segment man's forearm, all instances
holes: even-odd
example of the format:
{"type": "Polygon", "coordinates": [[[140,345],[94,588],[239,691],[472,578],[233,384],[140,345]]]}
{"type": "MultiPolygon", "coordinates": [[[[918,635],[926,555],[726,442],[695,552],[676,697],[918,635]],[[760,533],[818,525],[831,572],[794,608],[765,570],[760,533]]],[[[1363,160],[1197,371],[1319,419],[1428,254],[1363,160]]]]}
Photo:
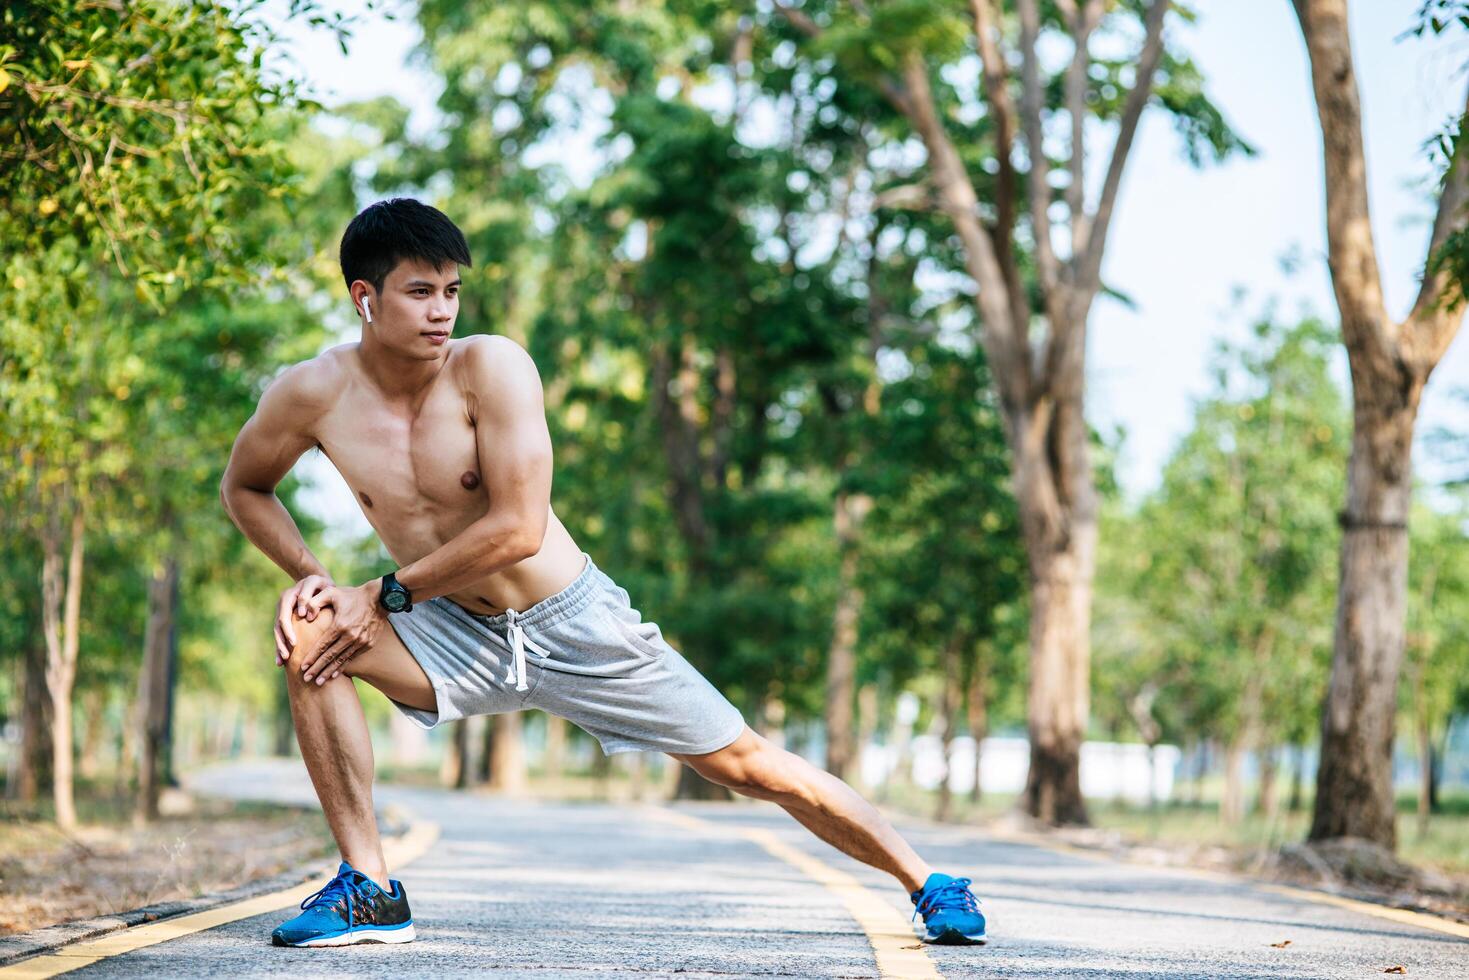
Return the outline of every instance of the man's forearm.
{"type": "Polygon", "coordinates": [[[326,569],[312,553],[288,511],[274,493],[236,487],[223,490],[221,496],[226,512],[235,524],[256,547],[296,581],[311,575],[330,576],[326,569]]]}
{"type": "Polygon", "coordinates": [[[401,568],[396,574],[396,580],[408,590],[414,602],[449,594],[479,581],[536,553],[540,549],[544,528],[537,535],[530,529],[527,521],[492,515],[478,521],[428,555],[401,568]]]}

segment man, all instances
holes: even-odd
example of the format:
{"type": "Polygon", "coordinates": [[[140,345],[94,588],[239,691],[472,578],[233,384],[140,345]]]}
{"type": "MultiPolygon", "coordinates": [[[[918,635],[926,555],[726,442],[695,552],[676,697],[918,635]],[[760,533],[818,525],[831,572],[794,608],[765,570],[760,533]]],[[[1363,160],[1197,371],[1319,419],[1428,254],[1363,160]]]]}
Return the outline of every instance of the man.
{"type": "Polygon", "coordinates": [[[939,943],[982,943],[985,924],[967,880],[935,873],[876,811],[845,783],[753,733],[736,710],[630,604],[629,597],[583,553],[551,507],[552,455],[537,368],[521,347],[502,337],[451,338],[458,307],[459,267],[472,264],[464,235],[443,213],[408,198],[371,205],[350,222],[340,245],[341,269],[362,327],[361,342],[337,347],[285,371],[269,388],[235,442],[221,488],[224,507],[241,531],[295,581],[280,597],[274,636],[302,755],[343,858],[339,874],[272,934],[276,945],[309,946],[411,941],[414,929],[403,885],[389,878],[373,814],[373,751],[352,676],[375,686],[424,729],[466,716],[539,708],[566,718],[597,737],[605,752],[665,751],[706,778],[748,796],[774,801],[821,838],[852,856],[899,878],[925,920],[920,935],[939,943]],[[310,550],[273,490],[302,454],[318,447],[341,472],[398,569],[360,586],[338,586],[310,550]]]}

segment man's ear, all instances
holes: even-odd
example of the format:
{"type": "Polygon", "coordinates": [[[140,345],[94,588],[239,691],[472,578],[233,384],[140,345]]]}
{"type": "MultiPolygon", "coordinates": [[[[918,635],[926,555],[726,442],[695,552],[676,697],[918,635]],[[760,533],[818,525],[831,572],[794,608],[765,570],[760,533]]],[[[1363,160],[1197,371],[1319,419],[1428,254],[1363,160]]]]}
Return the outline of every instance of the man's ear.
{"type": "Polygon", "coordinates": [[[356,312],[368,322],[372,322],[371,302],[372,286],[363,280],[357,280],[352,283],[350,290],[356,312]]]}

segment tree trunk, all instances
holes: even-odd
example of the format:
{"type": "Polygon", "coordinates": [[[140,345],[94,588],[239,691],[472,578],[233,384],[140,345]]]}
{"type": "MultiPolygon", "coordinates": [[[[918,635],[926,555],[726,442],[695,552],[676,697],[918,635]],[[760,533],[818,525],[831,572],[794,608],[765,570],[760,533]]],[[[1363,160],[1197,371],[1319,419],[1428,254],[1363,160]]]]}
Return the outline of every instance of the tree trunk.
{"type": "Polygon", "coordinates": [[[469,757],[470,752],[468,719],[461,719],[452,723],[452,728],[440,769],[440,781],[444,786],[460,789],[468,788],[470,774],[469,757]]]}
{"type": "Polygon", "coordinates": [[[22,736],[18,774],[15,795],[22,802],[35,802],[41,794],[51,792],[50,698],[46,688],[46,675],[47,649],[43,642],[32,641],[24,649],[24,662],[22,712],[22,736]]]}
{"type": "Polygon", "coordinates": [[[826,736],[826,768],[832,775],[845,779],[854,760],[854,731],[853,702],[855,693],[856,651],[859,624],[864,597],[857,582],[860,528],[872,505],[871,497],[842,491],[836,495],[834,519],[835,532],[840,555],[838,592],[833,619],[832,634],[828,652],[825,712],[826,736]]]}
{"type": "Polygon", "coordinates": [[[159,793],[165,781],[171,700],[170,683],[176,638],[175,615],[179,571],[177,559],[170,555],[155,571],[148,584],[148,613],[145,631],[143,663],[139,679],[137,712],[138,740],[138,785],[134,820],[140,823],[157,820],[159,793]]]}
{"type": "Polygon", "coordinates": [[[978,803],[982,797],[981,770],[982,743],[988,733],[987,694],[987,670],[984,657],[980,655],[973,658],[967,693],[967,721],[970,734],[974,744],[973,779],[970,795],[971,802],[978,803]]]}
{"type": "Polygon", "coordinates": [[[1242,820],[1245,812],[1243,767],[1245,752],[1243,740],[1235,738],[1227,746],[1225,760],[1225,779],[1220,808],[1220,820],[1228,826],[1237,826],[1242,820]]]}
{"type": "Polygon", "coordinates": [[[1354,377],[1355,427],[1349,467],[1332,669],[1322,720],[1321,758],[1310,840],[1349,836],[1368,839],[1392,850],[1396,844],[1392,762],[1398,680],[1404,645],[1408,548],[1407,521],[1411,495],[1411,441],[1421,384],[1381,390],[1368,378],[1354,377]]]}
{"type": "Polygon", "coordinates": [[[510,794],[519,794],[525,791],[527,784],[526,762],[522,734],[522,715],[516,712],[491,715],[487,726],[486,755],[489,759],[488,783],[490,788],[498,792],[510,794]]]}
{"type": "Polygon", "coordinates": [[[546,724],[545,749],[542,768],[545,778],[549,780],[559,780],[564,773],[567,736],[567,722],[561,717],[547,713],[545,717],[546,724]]]}
{"type": "Polygon", "coordinates": [[[1157,789],[1159,771],[1158,760],[1157,743],[1151,742],[1147,744],[1149,782],[1148,788],[1147,805],[1149,812],[1157,811],[1159,802],[1157,789]]]}
{"type": "Polygon", "coordinates": [[[1304,771],[1305,761],[1305,747],[1298,744],[1292,746],[1292,762],[1290,787],[1287,808],[1290,813],[1299,812],[1303,806],[1304,771]]]}
{"type": "Polygon", "coordinates": [[[1260,768],[1256,811],[1270,821],[1274,820],[1278,813],[1278,795],[1276,789],[1278,766],[1278,748],[1271,746],[1260,751],[1258,755],[1260,768]]]}
{"type": "Polygon", "coordinates": [[[288,758],[295,753],[294,727],[289,707],[289,694],[285,685],[289,678],[282,669],[281,676],[274,686],[274,708],[272,716],[272,729],[273,755],[277,757],[288,758]]]}
{"type": "Polygon", "coordinates": [[[779,682],[774,682],[759,705],[756,730],[776,747],[786,748],[785,726],[787,711],[781,695],[781,687],[779,682]]]}
{"type": "Polygon", "coordinates": [[[1419,791],[1417,803],[1417,829],[1420,837],[1428,832],[1433,799],[1433,747],[1430,729],[1421,711],[1415,725],[1420,771],[1419,791]]]}
{"type": "MultiPolygon", "coordinates": [[[[1089,631],[1096,524],[1074,518],[1069,539],[1055,551],[1035,540],[1027,528],[1032,571],[1028,724],[1030,740],[1030,765],[1023,797],[1024,809],[1036,819],[1054,825],[1090,823],[1080,784],[1080,754],[1089,712],[1089,631]]],[[[1021,498],[1021,511],[1033,508],[1021,498]]]]}
{"type": "Polygon", "coordinates": [[[1209,760],[1209,743],[1205,741],[1197,741],[1195,745],[1194,764],[1190,792],[1190,805],[1196,809],[1201,807],[1203,802],[1203,780],[1208,770],[1209,760]]]}
{"type": "Polygon", "coordinates": [[[77,764],[77,774],[85,780],[94,781],[100,776],[102,748],[106,739],[106,705],[103,692],[95,689],[87,691],[83,697],[84,733],[79,750],[77,764]]]}
{"type": "Polygon", "coordinates": [[[879,719],[879,692],[876,684],[869,683],[862,686],[857,693],[857,726],[858,732],[855,758],[858,768],[857,777],[864,787],[870,790],[862,770],[863,753],[875,738],[879,719]]]}
{"type": "Polygon", "coordinates": [[[77,825],[73,779],[73,728],[71,698],[75,677],[79,643],[78,636],[84,553],[84,517],[79,507],[72,515],[69,531],[70,542],[64,578],[62,568],[62,536],[56,522],[52,522],[43,536],[42,609],[47,655],[45,678],[51,713],[53,795],[56,822],[62,829],[71,830],[77,825]]]}
{"type": "Polygon", "coordinates": [[[1351,46],[1346,0],[1293,0],[1307,50],[1323,148],[1329,269],[1352,377],[1354,424],[1343,531],[1332,669],[1322,717],[1321,754],[1310,841],[1349,836],[1368,839],[1388,848],[1396,846],[1395,815],[1391,768],[1398,679],[1404,645],[1412,437],[1422,389],[1462,323],[1464,310],[1454,293],[1455,272],[1449,267],[1435,268],[1432,259],[1469,221],[1469,141],[1458,139],[1441,185],[1427,252],[1427,268],[1409,317],[1397,325],[1387,315],[1370,219],[1360,101],[1351,46]]]}
{"type": "Polygon", "coordinates": [[[1435,813],[1439,812],[1441,807],[1439,791],[1442,774],[1444,751],[1438,744],[1431,744],[1429,758],[1430,762],[1429,771],[1428,796],[1430,812],[1435,813]]]}
{"type": "Polygon", "coordinates": [[[952,808],[953,744],[957,732],[959,717],[964,707],[964,688],[961,661],[961,653],[967,639],[961,635],[954,635],[946,643],[941,660],[941,709],[942,719],[941,748],[944,764],[934,819],[941,822],[949,820],[952,808]]]}
{"type": "Polygon", "coordinates": [[[724,801],[733,800],[733,794],[728,788],[711,782],[705,779],[688,766],[681,766],[675,790],[675,798],[682,800],[724,801]]]}

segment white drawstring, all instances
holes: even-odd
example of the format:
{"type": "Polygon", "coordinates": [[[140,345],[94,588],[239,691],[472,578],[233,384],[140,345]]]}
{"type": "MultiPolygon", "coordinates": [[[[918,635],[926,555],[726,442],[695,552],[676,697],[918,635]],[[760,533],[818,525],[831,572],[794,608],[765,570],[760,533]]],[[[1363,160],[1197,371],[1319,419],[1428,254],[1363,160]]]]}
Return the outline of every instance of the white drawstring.
{"type": "Polygon", "coordinates": [[[512,663],[507,683],[514,682],[516,691],[522,692],[527,690],[524,646],[525,642],[523,629],[516,620],[516,611],[507,608],[506,612],[508,633],[512,649],[512,663]]]}

